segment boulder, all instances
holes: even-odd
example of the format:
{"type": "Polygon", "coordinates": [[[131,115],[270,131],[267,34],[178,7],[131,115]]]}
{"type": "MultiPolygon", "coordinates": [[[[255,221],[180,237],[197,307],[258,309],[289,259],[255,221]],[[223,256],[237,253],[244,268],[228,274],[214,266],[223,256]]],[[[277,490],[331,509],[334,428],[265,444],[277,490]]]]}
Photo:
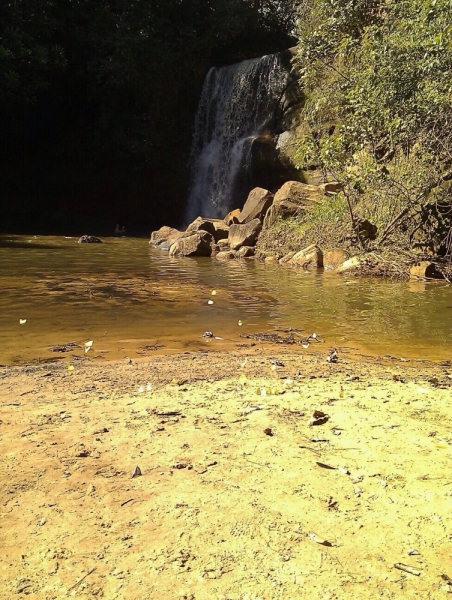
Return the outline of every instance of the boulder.
{"type": "Polygon", "coordinates": [[[210,233],[200,230],[202,231],[191,232],[180,238],[171,246],[169,253],[169,257],[192,256],[211,256],[212,252],[212,246],[214,243],[214,238],[210,233]]]}
{"type": "Polygon", "coordinates": [[[229,240],[227,239],[221,239],[218,241],[218,245],[220,249],[220,251],[224,251],[229,250],[229,240]]]}
{"type": "Polygon", "coordinates": [[[263,220],[267,211],[273,202],[273,195],[269,191],[262,188],[254,188],[249,194],[244,206],[238,217],[239,223],[245,224],[255,219],[263,220]]]}
{"type": "Polygon", "coordinates": [[[278,219],[285,220],[298,215],[302,213],[302,208],[298,205],[288,200],[283,200],[277,203],[274,202],[268,210],[264,219],[264,229],[270,228],[278,219]]]}
{"type": "Polygon", "coordinates": [[[79,238],[78,243],[103,243],[102,240],[101,240],[97,237],[89,235],[84,235],[79,238]]]}
{"type": "Polygon", "coordinates": [[[176,229],[170,227],[164,226],[158,230],[151,233],[151,238],[149,244],[162,249],[169,249],[173,243],[177,241],[177,240],[184,234],[176,229]]]}
{"type": "Polygon", "coordinates": [[[444,275],[440,272],[435,264],[429,261],[422,261],[410,267],[410,275],[412,278],[433,279],[444,279],[444,275]]]}
{"type": "Polygon", "coordinates": [[[197,217],[187,228],[185,233],[190,233],[198,231],[206,231],[212,235],[217,243],[221,239],[227,238],[229,233],[229,228],[222,219],[210,219],[201,217],[197,217]]]}
{"type": "Polygon", "coordinates": [[[239,219],[238,218],[241,212],[241,210],[240,209],[236,209],[228,213],[224,219],[225,224],[228,226],[239,223],[239,219]]]}
{"type": "Polygon", "coordinates": [[[335,269],[349,258],[349,254],[345,251],[339,248],[334,248],[324,252],[323,261],[324,267],[326,270],[330,270],[335,269]]]}
{"type": "Polygon", "coordinates": [[[226,261],[235,259],[237,257],[237,253],[233,251],[221,251],[215,256],[216,260],[222,261],[226,261]]]}
{"type": "Polygon", "coordinates": [[[301,214],[305,211],[309,210],[316,206],[321,200],[324,195],[324,191],[319,186],[313,185],[309,185],[295,181],[287,181],[275,194],[273,203],[267,212],[264,222],[264,228],[268,229],[275,223],[278,218],[284,220],[301,214]]]}
{"type": "Polygon", "coordinates": [[[237,257],[240,258],[245,258],[254,257],[255,253],[255,249],[253,247],[247,246],[242,246],[237,252],[237,257]]]}
{"type": "Polygon", "coordinates": [[[354,256],[344,262],[338,267],[335,270],[336,273],[341,274],[346,273],[352,271],[356,269],[361,266],[361,261],[360,257],[356,256],[354,256]]]}
{"type": "Polygon", "coordinates": [[[323,268],[323,254],[321,250],[317,245],[311,245],[298,252],[294,255],[290,261],[291,265],[296,266],[300,266],[304,268],[323,268]]]}
{"type": "Polygon", "coordinates": [[[274,199],[274,205],[284,201],[288,201],[301,207],[307,210],[318,204],[324,195],[323,190],[318,186],[305,184],[295,181],[287,181],[276,193],[274,199]]]}
{"type": "Polygon", "coordinates": [[[228,241],[232,250],[236,250],[243,246],[251,246],[255,245],[261,231],[262,227],[261,221],[258,219],[254,219],[245,224],[234,224],[230,226],[228,241]]]}
{"type": "Polygon", "coordinates": [[[198,231],[206,231],[213,236],[215,231],[215,227],[211,219],[207,219],[202,217],[197,217],[186,229],[186,233],[190,233],[198,231]]]}
{"type": "Polygon", "coordinates": [[[320,190],[322,191],[324,195],[332,195],[340,193],[344,188],[343,184],[342,184],[338,182],[328,182],[320,185],[319,186],[320,190]]]}
{"type": "Polygon", "coordinates": [[[216,220],[212,220],[215,230],[214,234],[214,238],[217,243],[221,240],[227,239],[229,234],[229,226],[226,225],[224,221],[219,219],[214,219],[216,220]]]}
{"type": "Polygon", "coordinates": [[[293,252],[290,252],[280,259],[279,262],[281,264],[285,264],[289,263],[296,253],[297,252],[291,251],[293,252]]]}

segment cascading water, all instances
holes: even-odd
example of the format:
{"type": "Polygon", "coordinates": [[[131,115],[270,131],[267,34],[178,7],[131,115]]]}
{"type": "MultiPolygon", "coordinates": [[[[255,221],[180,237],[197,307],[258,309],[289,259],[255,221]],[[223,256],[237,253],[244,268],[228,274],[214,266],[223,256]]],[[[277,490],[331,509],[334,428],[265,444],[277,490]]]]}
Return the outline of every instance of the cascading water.
{"type": "Polygon", "coordinates": [[[273,129],[277,110],[287,85],[289,71],[281,54],[273,54],[221,68],[211,68],[204,83],[195,123],[195,130],[191,156],[192,167],[191,184],[187,208],[186,219],[188,223],[198,216],[222,218],[232,208],[237,207],[245,198],[237,198],[237,182],[246,172],[250,156],[252,139],[266,131],[273,129]]]}

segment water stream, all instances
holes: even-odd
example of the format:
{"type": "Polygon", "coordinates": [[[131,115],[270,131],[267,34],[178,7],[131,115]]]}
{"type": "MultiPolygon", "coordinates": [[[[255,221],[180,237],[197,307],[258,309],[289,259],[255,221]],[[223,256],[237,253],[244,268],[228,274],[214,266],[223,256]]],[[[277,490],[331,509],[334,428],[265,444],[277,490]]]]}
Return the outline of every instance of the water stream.
{"type": "Polygon", "coordinates": [[[273,54],[221,68],[211,68],[205,80],[197,112],[192,150],[192,179],[187,208],[186,219],[188,223],[192,221],[198,216],[223,218],[231,208],[236,208],[242,204],[246,197],[237,197],[240,177],[246,177],[252,139],[271,127],[287,83],[289,74],[281,54],[273,54]]]}
{"type": "MultiPolygon", "coordinates": [[[[154,353],[232,348],[251,341],[240,335],[291,328],[302,329],[305,334],[316,332],[325,342],[325,356],[329,347],[337,347],[364,353],[439,360],[451,359],[452,342],[452,287],[444,283],[400,282],[357,279],[326,273],[313,273],[243,260],[224,263],[207,258],[191,259],[170,259],[166,253],[150,249],[147,240],[130,238],[105,238],[105,244],[79,245],[76,238],[20,236],[0,236],[0,364],[11,364],[50,359],[65,361],[84,355],[83,346],[86,341],[93,340],[93,345],[87,356],[93,360],[137,358],[154,353]],[[53,352],[50,347],[75,342],[82,347],[70,353],[53,352]],[[207,340],[202,337],[204,331],[211,331],[223,340],[207,340]]],[[[308,354],[311,350],[297,346],[296,351],[308,354]]]]}

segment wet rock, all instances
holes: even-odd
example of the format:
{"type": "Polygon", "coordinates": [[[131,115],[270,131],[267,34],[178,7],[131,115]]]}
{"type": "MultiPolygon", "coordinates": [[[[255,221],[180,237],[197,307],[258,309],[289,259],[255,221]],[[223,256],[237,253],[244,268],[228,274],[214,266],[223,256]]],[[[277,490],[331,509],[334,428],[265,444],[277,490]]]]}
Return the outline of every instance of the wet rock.
{"type": "Polygon", "coordinates": [[[228,213],[224,219],[225,224],[228,226],[239,223],[239,219],[238,218],[241,212],[241,210],[240,209],[236,209],[228,213]]]}
{"type": "Polygon", "coordinates": [[[296,253],[297,252],[291,251],[279,260],[280,265],[281,264],[285,264],[289,263],[296,253]]]}
{"type": "Polygon", "coordinates": [[[349,258],[349,254],[345,251],[339,248],[335,248],[330,250],[325,251],[323,259],[324,267],[326,270],[330,270],[335,269],[340,265],[344,263],[349,258]]]}
{"type": "Polygon", "coordinates": [[[220,251],[225,251],[229,250],[229,240],[227,239],[222,239],[218,241],[218,244],[220,251]]]}
{"type": "Polygon", "coordinates": [[[356,256],[354,256],[344,262],[335,269],[335,272],[339,274],[347,273],[356,269],[361,266],[361,261],[360,257],[356,256]]]}
{"type": "Polygon", "coordinates": [[[102,240],[101,240],[97,237],[89,235],[84,235],[80,237],[78,241],[79,244],[84,243],[103,243],[102,240]]]}
{"type": "Polygon", "coordinates": [[[196,231],[198,232],[189,233],[177,240],[171,247],[169,253],[169,257],[194,256],[211,256],[212,252],[212,244],[214,243],[214,239],[212,235],[205,231],[196,231]]]}
{"type": "Polygon", "coordinates": [[[261,220],[257,219],[254,219],[245,224],[234,224],[230,226],[229,236],[228,238],[231,250],[236,250],[243,246],[254,246],[258,238],[262,228],[261,220]]]}
{"type": "Polygon", "coordinates": [[[222,219],[210,219],[199,217],[187,227],[186,233],[189,233],[199,231],[206,231],[211,234],[216,242],[217,242],[221,239],[227,238],[229,233],[229,228],[222,219]]]}
{"type": "Polygon", "coordinates": [[[237,257],[237,253],[233,251],[221,251],[215,256],[216,260],[223,261],[233,260],[237,257]]]}
{"type": "Polygon", "coordinates": [[[214,234],[214,238],[217,243],[221,240],[226,239],[228,238],[229,232],[229,227],[225,224],[223,220],[215,219],[213,222],[215,229],[214,234]]]}
{"type": "Polygon", "coordinates": [[[151,238],[149,244],[157,248],[168,250],[183,234],[182,232],[170,227],[164,226],[158,230],[151,233],[151,238]]]}
{"type": "Polygon", "coordinates": [[[321,250],[317,245],[311,245],[298,252],[294,255],[290,261],[291,265],[296,266],[300,266],[304,268],[323,268],[323,254],[321,250]]]}
{"type": "Polygon", "coordinates": [[[250,192],[243,208],[238,217],[239,223],[244,224],[248,223],[256,219],[263,220],[266,213],[273,201],[273,195],[267,190],[257,187],[250,192]]]}
{"type": "Polygon", "coordinates": [[[410,275],[412,278],[435,279],[444,279],[443,275],[438,269],[437,265],[429,261],[422,261],[410,267],[410,275]]]}
{"type": "Polygon", "coordinates": [[[240,258],[245,258],[254,257],[255,253],[255,249],[253,247],[247,246],[242,246],[237,252],[237,257],[240,258]]]}

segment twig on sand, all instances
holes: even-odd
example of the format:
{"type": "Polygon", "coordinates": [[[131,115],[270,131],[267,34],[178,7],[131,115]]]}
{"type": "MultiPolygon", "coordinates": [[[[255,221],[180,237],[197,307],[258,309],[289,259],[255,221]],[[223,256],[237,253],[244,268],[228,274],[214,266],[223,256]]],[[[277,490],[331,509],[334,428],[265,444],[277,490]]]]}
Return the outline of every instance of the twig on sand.
{"type": "Polygon", "coordinates": [[[90,575],[96,570],[96,567],[93,567],[89,572],[85,574],[82,578],[67,590],[67,594],[68,593],[75,589],[90,575]]]}
{"type": "Polygon", "coordinates": [[[130,498],[121,503],[121,507],[124,506],[130,502],[134,500],[134,498],[130,498]]]}

